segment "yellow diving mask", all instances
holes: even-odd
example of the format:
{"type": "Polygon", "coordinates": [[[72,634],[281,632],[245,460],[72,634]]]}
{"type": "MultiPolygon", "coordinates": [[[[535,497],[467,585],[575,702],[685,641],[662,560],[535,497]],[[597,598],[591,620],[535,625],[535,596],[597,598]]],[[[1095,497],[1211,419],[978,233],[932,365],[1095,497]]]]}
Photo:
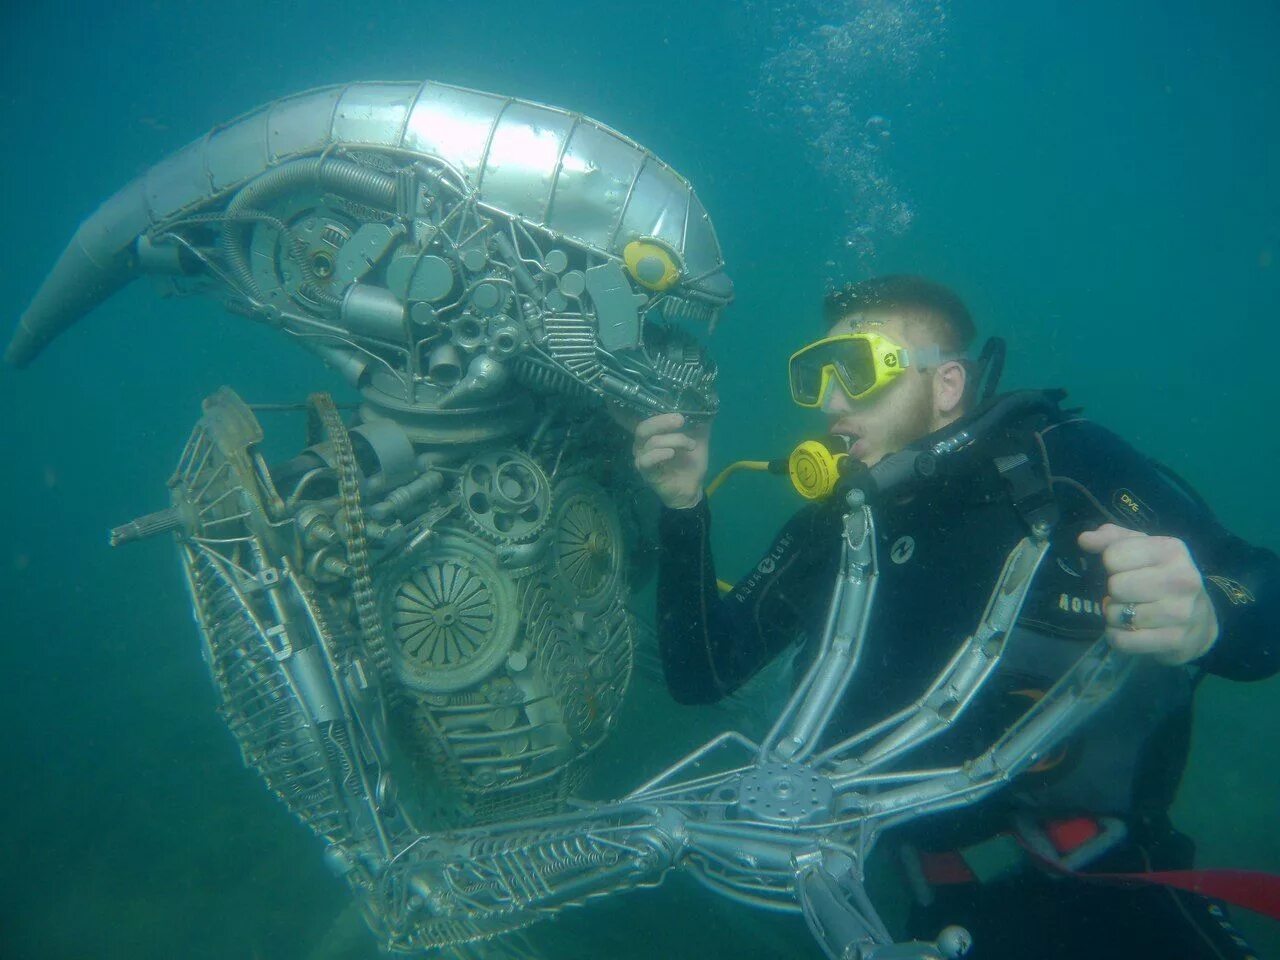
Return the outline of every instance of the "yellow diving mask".
{"type": "Polygon", "coordinates": [[[830,336],[812,343],[793,354],[789,362],[789,375],[792,397],[795,403],[806,408],[820,408],[827,398],[833,378],[851,399],[864,399],[890,383],[907,368],[913,366],[923,369],[938,365],[944,358],[936,346],[908,350],[874,331],[830,336]]]}

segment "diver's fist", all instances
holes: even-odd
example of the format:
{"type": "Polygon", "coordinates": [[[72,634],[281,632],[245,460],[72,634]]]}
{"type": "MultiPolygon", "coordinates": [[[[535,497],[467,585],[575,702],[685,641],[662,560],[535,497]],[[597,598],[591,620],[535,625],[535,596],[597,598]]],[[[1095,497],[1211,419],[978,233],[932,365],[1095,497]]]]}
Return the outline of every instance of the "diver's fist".
{"type": "Polygon", "coordinates": [[[1096,530],[1082,533],[1078,539],[1079,547],[1089,553],[1100,555],[1109,578],[1104,606],[1108,640],[1117,649],[1127,653],[1149,655],[1165,664],[1180,665],[1205,655],[1217,640],[1219,629],[1215,610],[1204,586],[1202,576],[1183,541],[1169,537],[1152,536],[1107,523],[1096,530]]]}
{"type": "Polygon", "coordinates": [[[710,423],[687,424],[684,416],[678,413],[656,415],[635,426],[633,452],[636,469],[666,506],[673,509],[686,509],[696,505],[702,500],[704,479],[708,468],[710,423]]]}

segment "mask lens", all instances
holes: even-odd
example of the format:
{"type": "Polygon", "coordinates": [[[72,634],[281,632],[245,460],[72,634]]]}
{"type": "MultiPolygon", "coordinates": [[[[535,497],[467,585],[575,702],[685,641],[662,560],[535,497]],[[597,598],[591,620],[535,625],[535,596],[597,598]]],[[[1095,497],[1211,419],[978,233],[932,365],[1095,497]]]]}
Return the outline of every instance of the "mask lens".
{"type": "Polygon", "coordinates": [[[807,354],[793,359],[790,366],[790,381],[793,398],[799,405],[816,406],[820,399],[823,376],[822,376],[824,364],[807,354]]]}
{"type": "Polygon", "coordinates": [[[842,386],[851,398],[855,398],[869,391],[876,384],[876,371],[873,352],[869,343],[863,339],[854,339],[840,342],[832,345],[832,356],[830,361],[842,386]]]}
{"type": "Polygon", "coordinates": [[[862,336],[844,336],[813,344],[792,358],[790,365],[790,376],[793,399],[799,404],[806,406],[817,406],[822,400],[824,371],[831,371],[849,397],[856,398],[866,393],[876,385],[876,368],[874,354],[870,343],[862,336]]]}

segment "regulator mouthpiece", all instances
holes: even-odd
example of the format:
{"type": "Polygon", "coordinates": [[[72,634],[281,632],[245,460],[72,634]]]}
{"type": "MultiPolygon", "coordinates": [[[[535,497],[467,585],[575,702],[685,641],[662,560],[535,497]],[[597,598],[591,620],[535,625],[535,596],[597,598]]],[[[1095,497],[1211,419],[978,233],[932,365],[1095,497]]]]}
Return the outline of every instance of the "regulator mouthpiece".
{"type": "Polygon", "coordinates": [[[793,450],[787,461],[788,473],[795,489],[802,497],[812,500],[825,498],[834,491],[843,474],[843,467],[849,457],[848,453],[832,448],[837,445],[831,441],[809,440],[801,443],[793,450]]]}

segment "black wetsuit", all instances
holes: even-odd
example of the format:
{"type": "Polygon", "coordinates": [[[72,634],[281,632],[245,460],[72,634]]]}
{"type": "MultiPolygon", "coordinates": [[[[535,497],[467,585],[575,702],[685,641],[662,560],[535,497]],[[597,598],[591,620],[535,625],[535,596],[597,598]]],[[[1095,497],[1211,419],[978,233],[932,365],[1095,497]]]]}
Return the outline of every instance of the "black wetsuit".
{"type": "MultiPolygon", "coordinates": [[[[965,810],[923,819],[896,833],[928,851],[961,849],[1008,829],[1013,812],[1029,811],[1042,820],[1083,815],[1120,817],[1128,826],[1130,839],[1088,867],[1091,872],[1189,868],[1194,847],[1170,825],[1167,814],[1187,759],[1193,687],[1206,672],[1238,680],[1264,679],[1280,669],[1280,558],[1229,534],[1186,486],[1113,434],[1087,420],[1045,417],[1008,432],[1005,442],[1021,446],[1047,478],[1060,515],[1050,552],[1041,567],[1000,670],[954,729],[911,757],[914,763],[956,762],[980,752],[1101,633],[1106,577],[1100,559],[1078,550],[1076,535],[1108,521],[1184,541],[1203,575],[1220,624],[1220,636],[1207,657],[1178,669],[1142,660],[1129,681],[1042,771],[1024,774],[1008,788],[965,810]]],[[[850,734],[914,701],[978,622],[1005,558],[1028,528],[1003,479],[987,459],[962,475],[916,487],[909,495],[880,497],[874,504],[880,575],[861,667],[838,711],[827,741],[850,734]]],[[[757,566],[726,596],[720,597],[709,546],[708,506],[662,513],[658,611],[660,647],[669,689],[680,703],[712,702],[732,692],[792,642],[820,636],[838,564],[842,503],[835,498],[801,509],[784,527],[757,566]]],[[[1246,957],[1216,904],[1161,888],[1122,888],[1055,878],[1026,869],[991,883],[934,887],[933,906],[914,910],[909,935],[932,938],[945,923],[963,923],[976,935],[975,957],[1246,957]]]]}

